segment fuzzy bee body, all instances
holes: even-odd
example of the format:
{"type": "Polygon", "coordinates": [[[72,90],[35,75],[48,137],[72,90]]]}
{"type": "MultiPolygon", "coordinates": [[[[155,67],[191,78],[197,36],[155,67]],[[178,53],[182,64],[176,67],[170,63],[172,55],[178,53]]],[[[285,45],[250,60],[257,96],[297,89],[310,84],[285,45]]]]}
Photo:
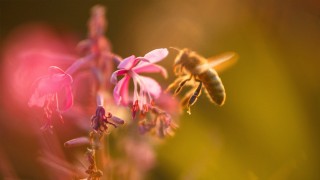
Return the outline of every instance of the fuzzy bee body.
{"type": "Polygon", "coordinates": [[[224,104],[226,96],[225,90],[222,82],[216,71],[212,69],[208,69],[208,70],[198,75],[199,80],[203,82],[205,89],[210,100],[216,104],[220,106],[221,106],[224,104]]]}
{"type": "Polygon", "coordinates": [[[226,96],[225,90],[222,82],[217,72],[213,67],[226,61],[233,59],[237,59],[237,54],[232,52],[233,53],[225,53],[215,58],[215,62],[210,62],[205,58],[195,52],[188,49],[179,50],[179,53],[176,58],[174,63],[174,67],[176,75],[180,76],[185,77],[189,75],[190,78],[180,81],[180,79],[169,86],[169,89],[174,86],[176,86],[179,82],[179,87],[177,88],[175,94],[179,93],[183,86],[189,81],[193,78],[199,84],[195,91],[187,94],[192,94],[189,99],[188,102],[184,102],[188,109],[188,113],[190,114],[190,106],[194,104],[201,93],[202,85],[203,85],[208,96],[210,101],[220,106],[224,104],[226,96]]]}

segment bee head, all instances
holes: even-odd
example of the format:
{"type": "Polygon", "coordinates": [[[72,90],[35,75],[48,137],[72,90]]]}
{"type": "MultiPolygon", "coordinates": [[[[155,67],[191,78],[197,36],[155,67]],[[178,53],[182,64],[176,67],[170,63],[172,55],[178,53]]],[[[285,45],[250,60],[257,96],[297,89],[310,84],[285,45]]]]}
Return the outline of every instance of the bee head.
{"type": "Polygon", "coordinates": [[[175,48],[173,47],[170,48],[173,49],[179,52],[179,53],[176,57],[174,62],[174,66],[180,65],[187,61],[189,56],[189,53],[192,51],[186,48],[182,49],[175,48]]]}
{"type": "Polygon", "coordinates": [[[176,75],[180,75],[183,74],[183,70],[186,63],[188,63],[189,55],[191,51],[192,50],[190,50],[186,48],[182,49],[174,48],[170,48],[175,50],[178,51],[178,55],[176,57],[174,61],[174,71],[176,75]]]}

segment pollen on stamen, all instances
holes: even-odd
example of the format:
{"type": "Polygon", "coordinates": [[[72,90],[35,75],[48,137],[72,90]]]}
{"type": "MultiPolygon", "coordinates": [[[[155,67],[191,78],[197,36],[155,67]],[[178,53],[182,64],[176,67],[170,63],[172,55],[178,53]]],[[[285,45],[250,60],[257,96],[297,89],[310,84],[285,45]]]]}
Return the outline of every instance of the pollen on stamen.
{"type": "Polygon", "coordinates": [[[139,109],[139,105],[138,100],[136,100],[132,108],[132,117],[135,118],[136,114],[136,113],[139,109]]]}
{"type": "Polygon", "coordinates": [[[150,104],[151,106],[155,106],[155,102],[152,98],[150,104]]]}
{"type": "Polygon", "coordinates": [[[143,110],[144,112],[148,112],[148,108],[149,109],[147,104],[144,104],[143,106],[143,110]]]}

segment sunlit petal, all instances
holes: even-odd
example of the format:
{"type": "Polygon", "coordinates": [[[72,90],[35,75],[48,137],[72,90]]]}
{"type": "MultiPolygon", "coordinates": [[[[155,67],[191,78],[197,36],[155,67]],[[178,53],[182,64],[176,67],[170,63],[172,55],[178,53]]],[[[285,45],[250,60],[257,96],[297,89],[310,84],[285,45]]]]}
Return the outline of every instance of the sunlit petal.
{"type": "Polygon", "coordinates": [[[113,73],[112,74],[110,80],[110,81],[112,84],[116,84],[117,82],[117,76],[120,75],[125,75],[127,71],[128,70],[121,69],[123,70],[118,70],[113,73]]]}
{"type": "Polygon", "coordinates": [[[136,60],[134,55],[133,55],[131,56],[130,56],[126,58],[122,61],[120,63],[117,68],[120,69],[130,69],[134,64],[136,60]]]}
{"type": "Polygon", "coordinates": [[[162,49],[157,49],[153,50],[146,54],[145,54],[144,58],[148,59],[150,62],[151,63],[155,63],[165,58],[168,54],[168,50],[165,48],[160,48],[162,49]]]}
{"type": "Polygon", "coordinates": [[[38,106],[38,107],[42,107],[44,106],[45,98],[46,100],[45,96],[40,95],[39,91],[36,89],[30,98],[28,102],[29,107],[38,106]]]}
{"type": "Polygon", "coordinates": [[[67,86],[63,89],[65,90],[61,93],[65,93],[62,95],[65,96],[61,106],[60,105],[60,109],[58,110],[62,111],[66,111],[72,107],[73,103],[73,96],[71,86],[67,86]]]}
{"type": "Polygon", "coordinates": [[[60,68],[56,66],[50,66],[48,70],[50,74],[64,74],[65,72],[60,68]]]}
{"type": "Polygon", "coordinates": [[[111,76],[110,81],[112,84],[116,84],[117,82],[117,72],[119,71],[114,71],[116,72],[113,72],[111,76]]]}
{"type": "Polygon", "coordinates": [[[145,92],[149,92],[155,99],[158,98],[161,92],[161,87],[158,82],[151,78],[143,76],[139,76],[139,78],[142,82],[144,89],[145,92]]]}
{"type": "Polygon", "coordinates": [[[133,70],[137,73],[146,73],[144,72],[151,73],[161,73],[166,79],[168,76],[166,69],[161,66],[153,64],[143,64],[145,65],[134,67],[133,70]]]}
{"type": "Polygon", "coordinates": [[[116,85],[113,92],[114,98],[116,103],[119,104],[127,105],[129,100],[128,98],[129,94],[129,89],[128,91],[130,76],[124,76],[116,85]]]}

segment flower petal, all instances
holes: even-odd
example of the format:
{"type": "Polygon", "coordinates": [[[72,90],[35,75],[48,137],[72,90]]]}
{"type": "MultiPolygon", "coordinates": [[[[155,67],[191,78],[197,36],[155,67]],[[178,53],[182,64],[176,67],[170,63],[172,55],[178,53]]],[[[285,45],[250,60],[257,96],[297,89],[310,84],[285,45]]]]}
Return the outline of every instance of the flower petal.
{"type": "Polygon", "coordinates": [[[138,66],[133,68],[134,72],[139,73],[146,73],[144,72],[156,73],[160,72],[166,79],[168,76],[166,69],[161,66],[153,64],[144,64],[140,66],[138,66]]]}
{"type": "Polygon", "coordinates": [[[117,82],[117,71],[113,72],[111,76],[110,81],[112,84],[116,84],[117,82]]]}
{"type": "Polygon", "coordinates": [[[53,91],[57,91],[61,89],[61,87],[63,87],[67,85],[71,85],[73,81],[73,78],[68,74],[54,74],[52,75],[51,75],[48,82],[47,83],[51,85],[53,89],[56,89],[53,91]]]}
{"type": "Polygon", "coordinates": [[[65,74],[65,72],[60,68],[56,66],[50,66],[48,70],[50,74],[65,74]]]}
{"type": "Polygon", "coordinates": [[[114,98],[116,103],[119,104],[127,105],[129,100],[128,95],[129,97],[129,84],[130,76],[125,75],[116,85],[113,92],[114,98]]]}
{"type": "Polygon", "coordinates": [[[51,83],[51,77],[49,76],[43,76],[39,78],[33,83],[34,93],[38,93],[39,98],[40,97],[50,93],[53,93],[55,90],[57,88],[53,86],[55,85],[50,85],[51,83]]]}
{"type": "Polygon", "coordinates": [[[70,86],[71,85],[73,81],[72,77],[68,74],[54,74],[49,77],[47,82],[46,83],[46,88],[51,92],[57,92],[59,91],[66,86],[70,86]]]}
{"type": "Polygon", "coordinates": [[[161,87],[158,82],[151,78],[143,76],[139,76],[140,81],[143,83],[143,86],[140,86],[140,88],[143,87],[148,89],[144,89],[144,91],[149,92],[155,99],[159,97],[162,90],[161,91],[161,87]]]}
{"type": "Polygon", "coordinates": [[[64,79],[65,77],[64,81],[66,84],[71,85],[73,83],[73,79],[71,75],[69,74],[65,74],[65,75],[64,79]]]}
{"type": "MultiPolygon", "coordinates": [[[[72,107],[73,103],[73,96],[71,86],[68,86],[64,87],[64,92],[61,92],[65,94],[62,95],[63,100],[62,104],[59,106],[59,110],[62,111],[66,111],[72,107]]],[[[59,96],[59,100],[61,97],[62,96],[59,96]]]]}
{"type": "Polygon", "coordinates": [[[33,92],[28,102],[29,107],[35,106],[42,107],[44,106],[44,103],[46,99],[47,95],[52,94],[56,91],[57,87],[53,84],[57,84],[51,82],[51,77],[49,76],[42,76],[34,81],[32,85],[33,92]]]}
{"type": "Polygon", "coordinates": [[[28,106],[30,107],[35,106],[42,107],[44,106],[45,98],[46,100],[45,96],[41,95],[38,90],[37,87],[34,92],[30,98],[28,102],[28,106]]]}
{"type": "Polygon", "coordinates": [[[126,74],[127,70],[123,69],[119,70],[118,70],[112,73],[110,80],[110,81],[112,84],[116,84],[117,82],[117,77],[118,75],[122,75],[126,74]]]}
{"type": "Polygon", "coordinates": [[[152,51],[148,52],[150,53],[145,54],[144,58],[148,59],[150,62],[151,63],[155,63],[165,58],[168,54],[168,50],[166,48],[162,48],[160,49],[156,49],[152,51]]]}
{"type": "Polygon", "coordinates": [[[127,69],[127,70],[131,68],[133,68],[131,67],[135,64],[135,60],[136,60],[134,55],[130,56],[126,58],[122,61],[120,63],[117,67],[119,69],[127,69]]]}

